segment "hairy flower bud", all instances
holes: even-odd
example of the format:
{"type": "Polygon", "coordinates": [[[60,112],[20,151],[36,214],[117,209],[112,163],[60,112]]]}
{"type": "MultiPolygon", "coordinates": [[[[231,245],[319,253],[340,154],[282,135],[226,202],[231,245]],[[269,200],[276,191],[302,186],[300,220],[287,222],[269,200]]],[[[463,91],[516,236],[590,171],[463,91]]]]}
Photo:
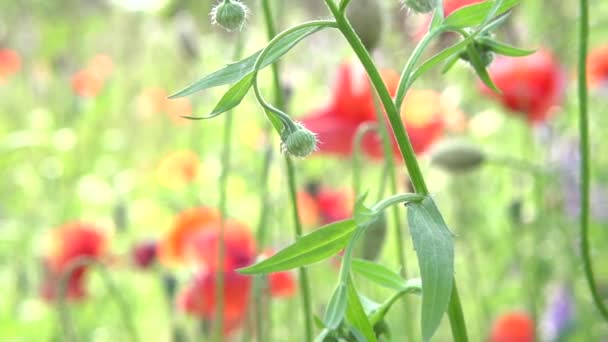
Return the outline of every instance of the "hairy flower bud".
{"type": "Polygon", "coordinates": [[[435,0],[404,0],[404,2],[405,6],[418,13],[427,13],[433,10],[437,5],[437,1],[435,0]]]}
{"type": "Polygon", "coordinates": [[[462,141],[452,140],[448,140],[437,145],[431,152],[431,162],[444,170],[452,172],[458,172],[469,171],[477,168],[485,161],[485,155],[476,145],[462,141]]]}
{"type": "Polygon", "coordinates": [[[242,28],[245,23],[248,16],[249,10],[241,1],[235,0],[221,0],[212,10],[210,14],[211,18],[213,24],[218,24],[228,31],[239,30],[242,28]]]}
{"type": "Polygon", "coordinates": [[[380,41],[383,27],[383,18],[380,3],[378,0],[358,0],[350,3],[347,9],[347,16],[352,26],[366,48],[371,51],[377,46],[380,41]]]}
{"type": "Polygon", "coordinates": [[[295,130],[289,131],[283,134],[283,142],[282,146],[284,151],[294,156],[299,157],[305,157],[315,151],[317,147],[317,141],[316,134],[306,128],[300,124],[296,124],[297,129],[295,130]]]}

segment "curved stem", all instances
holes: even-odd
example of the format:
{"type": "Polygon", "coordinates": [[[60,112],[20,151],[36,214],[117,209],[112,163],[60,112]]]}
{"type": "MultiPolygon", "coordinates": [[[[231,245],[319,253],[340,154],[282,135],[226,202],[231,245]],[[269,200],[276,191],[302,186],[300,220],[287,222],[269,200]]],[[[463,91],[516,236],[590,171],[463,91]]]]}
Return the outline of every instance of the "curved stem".
{"type": "Polygon", "coordinates": [[[373,131],[377,130],[377,123],[367,122],[358,127],[353,140],[353,154],[352,158],[353,178],[353,190],[356,198],[358,198],[360,194],[361,178],[361,159],[362,155],[361,148],[362,141],[366,134],[373,131]]]}
{"type": "Polygon", "coordinates": [[[580,189],[581,211],[580,215],[581,233],[581,251],[584,270],[590,291],[595,305],[604,319],[608,322],[608,310],[603,302],[596,285],[590,253],[589,236],[590,186],[590,160],[589,137],[588,112],[588,103],[586,67],[589,24],[588,19],[589,15],[588,0],[580,0],[580,20],[579,43],[578,78],[579,118],[580,144],[580,166],[581,180],[580,189]]]}
{"type": "Polygon", "coordinates": [[[367,73],[385,109],[399,147],[400,151],[409,173],[416,192],[426,196],[429,192],[416,159],[414,151],[404,125],[401,119],[399,111],[395,106],[388,90],[382,79],[382,78],[371,57],[345,16],[340,12],[335,3],[331,0],[325,0],[326,4],[332,13],[340,30],[361,62],[367,73]]]}
{"type": "MultiPolygon", "coordinates": [[[[264,13],[264,21],[266,22],[267,34],[270,41],[265,49],[258,58],[254,67],[254,85],[259,101],[263,99],[257,88],[257,70],[269,48],[283,37],[296,29],[309,26],[317,26],[321,23],[330,24],[336,24],[332,21],[326,21],[308,22],[285,31],[275,36],[276,32],[274,27],[274,23],[269,0],[262,0],[262,4],[264,13]]],[[[299,267],[299,284],[302,298],[306,341],[313,341],[313,336],[312,308],[310,296],[310,290],[306,268],[299,267]]],[[[285,155],[286,170],[290,199],[292,207],[296,240],[303,232],[298,209],[296,179],[296,174],[293,162],[289,156],[285,155]]],[[[279,75],[279,67],[278,63],[274,63],[272,71],[273,73],[273,84],[276,101],[280,108],[285,108],[285,101],[279,75]]]]}

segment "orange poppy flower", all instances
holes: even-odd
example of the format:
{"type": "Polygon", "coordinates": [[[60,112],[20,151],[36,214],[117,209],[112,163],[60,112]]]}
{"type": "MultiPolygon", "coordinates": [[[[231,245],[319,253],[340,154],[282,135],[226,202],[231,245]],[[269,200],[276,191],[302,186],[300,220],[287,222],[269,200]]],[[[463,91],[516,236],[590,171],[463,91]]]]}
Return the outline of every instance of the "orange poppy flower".
{"type": "MultiPolygon", "coordinates": [[[[47,299],[51,300],[56,297],[59,284],[65,272],[69,271],[75,261],[81,258],[87,258],[99,260],[105,252],[107,241],[106,235],[97,227],[87,223],[77,222],[67,224],[52,232],[51,241],[51,249],[50,253],[45,260],[45,279],[42,289],[42,295],[47,299]]],[[[84,285],[85,277],[87,266],[81,265],[71,269],[67,282],[67,297],[76,299],[85,297],[86,293],[84,285]]]]}
{"type": "Polygon", "coordinates": [[[163,112],[168,95],[166,91],[160,88],[153,87],[145,89],[137,96],[136,101],[136,107],[137,113],[140,117],[145,118],[151,117],[155,114],[163,112]]]}
{"type": "Polygon", "coordinates": [[[106,78],[110,76],[113,70],[113,63],[111,57],[107,55],[103,54],[97,54],[89,60],[88,69],[98,74],[102,78],[106,78]]]}
{"type": "Polygon", "coordinates": [[[159,164],[156,173],[157,179],[160,184],[169,188],[178,189],[194,181],[199,172],[199,160],[197,155],[194,152],[187,150],[169,153],[159,164]]]}
{"type": "Polygon", "coordinates": [[[74,92],[79,96],[88,98],[97,96],[103,88],[104,82],[103,77],[99,74],[93,70],[87,68],[80,71],[75,74],[72,79],[72,87],[74,92]]]}
{"type": "Polygon", "coordinates": [[[503,315],[496,320],[492,328],[490,342],[534,342],[534,323],[526,314],[514,312],[515,313],[508,313],[503,315]]]}
{"type": "Polygon", "coordinates": [[[15,51],[8,49],[0,49],[0,84],[1,84],[20,69],[21,65],[21,59],[19,55],[15,51]]]}
{"type": "Polygon", "coordinates": [[[190,120],[184,118],[181,116],[191,116],[193,112],[193,109],[189,99],[185,98],[177,98],[175,99],[166,99],[164,106],[164,110],[169,117],[174,123],[178,124],[182,124],[189,123],[190,120]]]}
{"type": "Polygon", "coordinates": [[[587,72],[588,86],[591,88],[599,88],[601,87],[608,88],[608,45],[604,45],[596,48],[589,53],[587,61],[587,72]]]}
{"type": "Polygon", "coordinates": [[[209,229],[218,223],[220,218],[220,212],[213,208],[201,207],[189,209],[179,213],[168,233],[159,241],[158,252],[160,261],[164,264],[169,266],[173,266],[186,263],[187,259],[186,252],[192,237],[198,232],[202,230],[209,229]]]}

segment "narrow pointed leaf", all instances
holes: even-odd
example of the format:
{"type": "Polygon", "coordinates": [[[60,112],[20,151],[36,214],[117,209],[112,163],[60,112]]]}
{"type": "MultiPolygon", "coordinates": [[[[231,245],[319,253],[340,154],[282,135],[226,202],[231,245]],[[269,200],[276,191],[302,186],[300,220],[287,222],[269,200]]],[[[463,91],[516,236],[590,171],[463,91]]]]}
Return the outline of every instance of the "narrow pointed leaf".
{"type": "MultiPolygon", "coordinates": [[[[203,77],[191,85],[180,91],[170,96],[169,98],[175,98],[187,96],[202,90],[214,87],[233,83],[238,81],[253,71],[255,63],[261,51],[261,50],[240,61],[229,64],[223,68],[203,77]]],[[[265,57],[261,64],[260,69],[264,68],[278,60],[303,39],[312,34],[330,25],[324,22],[316,26],[309,26],[296,30],[285,36],[282,40],[272,47],[265,57]]]]}
{"type": "Polygon", "coordinates": [[[480,80],[489,88],[493,90],[493,91],[497,93],[501,93],[500,89],[495,85],[488,73],[475,47],[472,44],[467,46],[467,53],[469,57],[470,63],[473,67],[480,80]]]}
{"type": "Polygon", "coordinates": [[[275,254],[271,257],[261,261],[251,266],[237,270],[243,274],[253,274],[268,273],[287,270],[312,264],[320,261],[334,255],[345,247],[356,227],[356,223],[353,219],[349,219],[329,224],[299,238],[296,242],[275,254]]]}
{"type": "Polygon", "coordinates": [[[431,197],[427,197],[421,202],[408,204],[408,222],[417,256],[422,284],[422,303],[421,326],[423,341],[429,341],[437,329],[448,306],[452,290],[454,271],[454,253],[453,238],[431,197]]]}
{"type": "Polygon", "coordinates": [[[504,13],[519,3],[519,0],[504,0],[497,8],[493,8],[499,0],[494,1],[486,1],[466,6],[465,6],[454,12],[445,19],[442,25],[454,28],[464,28],[476,26],[484,23],[484,21],[488,16],[493,17],[504,13]]]}
{"type": "Polygon", "coordinates": [[[251,87],[253,82],[253,72],[244,77],[238,82],[231,87],[223,96],[218,103],[211,113],[207,116],[203,117],[198,117],[184,116],[184,118],[195,120],[200,120],[209,119],[217,116],[238,106],[251,87]]]}
{"type": "Polygon", "coordinates": [[[405,288],[406,282],[400,275],[383,265],[362,259],[353,259],[352,262],[351,267],[354,272],[381,286],[392,289],[401,290],[405,288]]]}
{"type": "Polygon", "coordinates": [[[521,57],[530,55],[536,52],[536,50],[532,50],[522,49],[512,46],[508,44],[489,39],[482,38],[478,41],[491,49],[490,50],[498,54],[508,56],[517,57],[521,57]]]}
{"type": "Polygon", "coordinates": [[[332,294],[331,298],[328,305],[323,321],[326,327],[331,330],[335,330],[339,326],[343,319],[345,314],[347,303],[347,287],[345,283],[340,282],[332,294]]]}
{"type": "Polygon", "coordinates": [[[351,279],[350,279],[347,286],[348,293],[347,302],[346,319],[356,330],[362,334],[364,338],[363,341],[373,342],[377,341],[373,328],[365,312],[356,289],[351,279]]]}

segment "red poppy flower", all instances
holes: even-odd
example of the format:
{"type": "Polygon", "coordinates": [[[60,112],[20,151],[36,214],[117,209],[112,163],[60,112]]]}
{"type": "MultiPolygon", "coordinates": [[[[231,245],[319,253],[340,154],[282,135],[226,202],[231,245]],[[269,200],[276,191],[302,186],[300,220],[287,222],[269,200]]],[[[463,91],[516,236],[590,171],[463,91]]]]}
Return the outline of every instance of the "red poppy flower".
{"type": "Polygon", "coordinates": [[[72,86],[73,90],[78,96],[85,97],[94,97],[98,95],[102,89],[104,84],[104,80],[102,76],[93,70],[88,68],[80,71],[75,74],[72,79],[72,86]]]}
{"type": "Polygon", "coordinates": [[[534,342],[534,324],[530,318],[526,314],[514,312],[503,315],[496,320],[492,328],[490,342],[534,342]]]}
{"type": "Polygon", "coordinates": [[[588,86],[591,88],[608,88],[608,45],[604,45],[594,49],[589,53],[587,61],[587,70],[588,86]]]}
{"type": "MultiPolygon", "coordinates": [[[[331,154],[341,156],[349,156],[352,152],[352,144],[356,131],[362,124],[376,121],[375,107],[371,85],[365,73],[360,65],[343,64],[339,67],[337,80],[334,87],[332,100],[329,105],[306,115],[302,120],[303,124],[312,131],[318,134],[319,143],[318,147],[321,154],[331,154]]],[[[423,153],[437,136],[437,132],[442,132],[444,127],[441,112],[423,113],[427,116],[420,115],[419,109],[404,103],[401,112],[401,116],[406,126],[416,153],[423,153]]],[[[369,133],[362,140],[362,150],[369,155],[378,158],[383,157],[381,140],[376,133],[369,133]]],[[[391,70],[382,71],[382,76],[391,95],[395,94],[399,79],[399,75],[391,70]]],[[[398,156],[398,148],[393,140],[394,151],[398,156]]],[[[404,101],[407,102],[415,96],[409,94],[404,101]]]]}
{"type": "Polygon", "coordinates": [[[15,51],[8,49],[0,49],[0,84],[2,83],[19,70],[21,66],[21,59],[19,55],[15,51]]]}
{"type": "MultiPolygon", "coordinates": [[[[217,315],[215,303],[216,297],[216,272],[202,272],[195,276],[190,285],[179,294],[177,303],[179,309],[190,315],[200,319],[213,321],[217,315]]],[[[245,318],[249,300],[251,287],[251,278],[246,276],[241,275],[233,271],[224,272],[224,285],[223,283],[224,303],[223,322],[224,334],[228,335],[239,327],[245,318]]]]}
{"type": "Polygon", "coordinates": [[[42,288],[42,293],[44,297],[50,300],[54,299],[57,294],[58,286],[66,271],[73,271],[68,275],[67,294],[68,298],[83,298],[86,294],[84,284],[87,267],[83,265],[71,269],[73,263],[82,258],[100,259],[105,251],[106,243],[106,236],[95,226],[87,223],[76,222],[64,225],[64,226],[52,232],[51,253],[45,260],[45,265],[46,278],[42,288]]]}
{"type": "Polygon", "coordinates": [[[500,101],[504,107],[524,115],[530,123],[537,123],[546,120],[550,114],[550,109],[561,102],[565,88],[565,79],[558,63],[549,51],[539,51],[529,56],[516,58],[506,57],[499,57],[490,66],[489,73],[496,86],[502,91],[499,95],[480,83],[481,88],[483,93],[500,101]]]}
{"type": "Polygon", "coordinates": [[[322,220],[322,224],[327,224],[341,220],[343,220],[351,217],[354,206],[354,195],[351,191],[338,190],[334,190],[327,188],[321,188],[314,196],[316,200],[322,220]]]}
{"type": "Polygon", "coordinates": [[[132,256],[133,264],[139,268],[144,269],[148,268],[156,261],[157,257],[157,245],[158,245],[156,240],[150,240],[146,241],[140,242],[135,245],[132,250],[132,256]]]}
{"type": "Polygon", "coordinates": [[[193,181],[199,173],[199,166],[200,162],[196,153],[188,150],[176,151],[169,154],[162,159],[158,166],[156,173],[157,179],[160,184],[169,188],[177,189],[182,187],[193,181]]]}
{"type": "MultiPolygon", "coordinates": [[[[297,287],[294,275],[291,271],[283,271],[281,272],[270,273],[268,276],[268,282],[270,294],[273,297],[282,298],[286,298],[291,297],[296,294],[297,287]]],[[[260,257],[267,258],[273,255],[275,253],[271,250],[265,250],[260,257]]]]}

